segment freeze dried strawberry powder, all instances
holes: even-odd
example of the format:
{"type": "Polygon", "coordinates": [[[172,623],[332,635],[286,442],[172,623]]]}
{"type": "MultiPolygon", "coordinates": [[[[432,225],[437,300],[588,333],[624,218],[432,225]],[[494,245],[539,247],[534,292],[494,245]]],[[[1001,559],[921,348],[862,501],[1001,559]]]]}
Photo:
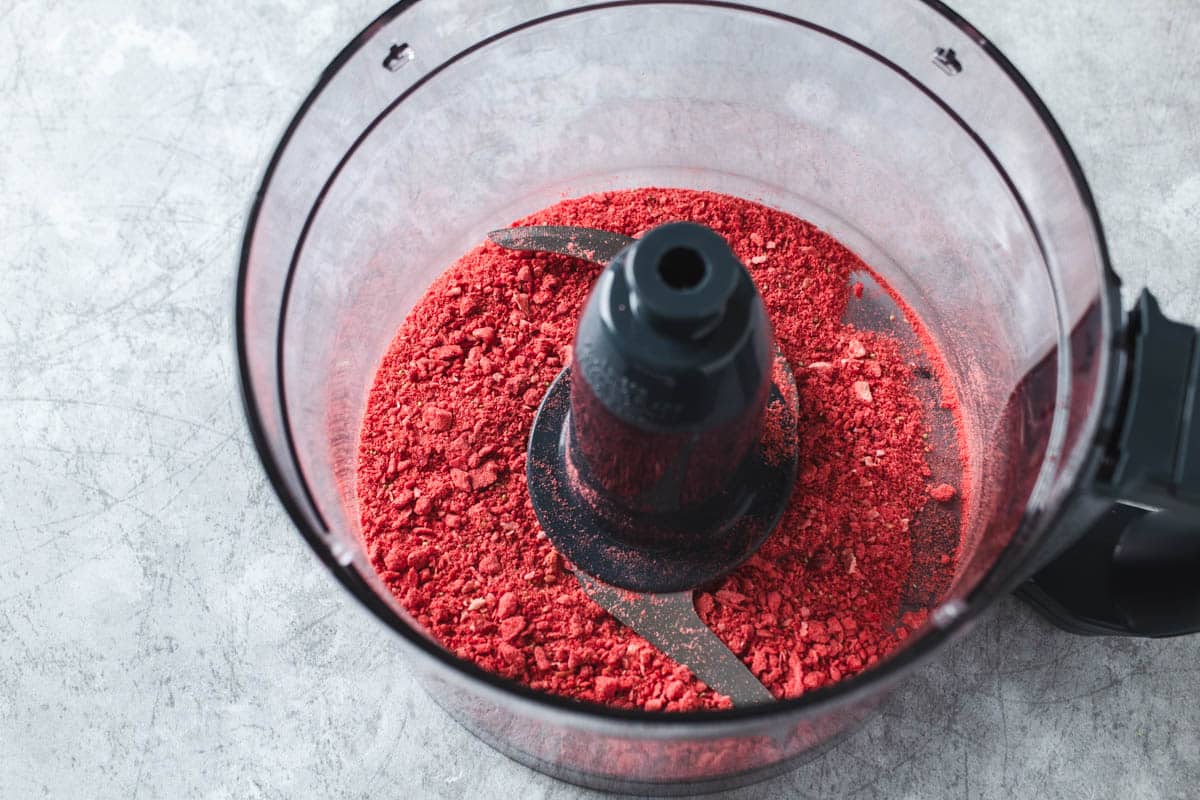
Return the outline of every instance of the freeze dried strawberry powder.
{"type": "MultiPolygon", "coordinates": [[[[571,257],[509,250],[484,242],[436,279],[402,325],[375,377],[361,434],[357,484],[363,533],[373,566],[401,604],[450,652],[533,688],[615,706],[674,711],[729,707],[728,702],[589,600],[539,527],[525,486],[525,451],[536,408],[553,379],[569,361],[576,321],[600,267],[571,257]]],[[[673,189],[642,189],[602,193],[564,201],[514,223],[518,225],[576,225],[636,236],[664,222],[683,220],[705,224],[725,237],[760,289],[780,349],[793,368],[799,395],[799,472],[789,506],[777,527],[755,556],[723,580],[695,592],[699,615],[779,698],[789,698],[858,673],[894,650],[926,618],[923,609],[901,609],[914,558],[910,528],[927,503],[960,504],[961,490],[930,482],[923,406],[915,387],[914,367],[894,338],[842,323],[848,304],[863,296],[849,275],[868,268],[854,253],[806,221],[749,201],[712,193],[673,189]]],[[[939,357],[927,347],[925,378],[945,375],[939,357]]],[[[955,547],[939,557],[952,570],[955,547]]]]}

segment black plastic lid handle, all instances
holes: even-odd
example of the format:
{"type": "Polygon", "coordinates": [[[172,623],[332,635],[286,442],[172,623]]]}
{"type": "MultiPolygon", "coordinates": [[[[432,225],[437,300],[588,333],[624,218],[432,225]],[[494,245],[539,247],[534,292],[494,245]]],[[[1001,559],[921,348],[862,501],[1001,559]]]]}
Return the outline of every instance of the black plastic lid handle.
{"type": "Polygon", "coordinates": [[[1118,410],[1118,421],[1108,445],[1107,457],[1092,485],[1084,490],[1083,504],[1107,503],[1107,509],[1081,539],[1040,570],[1024,588],[1022,593],[1055,623],[1076,633],[1162,637],[1200,632],[1200,329],[1165,318],[1152,294],[1144,290],[1129,320],[1126,345],[1129,364],[1118,410]]]}

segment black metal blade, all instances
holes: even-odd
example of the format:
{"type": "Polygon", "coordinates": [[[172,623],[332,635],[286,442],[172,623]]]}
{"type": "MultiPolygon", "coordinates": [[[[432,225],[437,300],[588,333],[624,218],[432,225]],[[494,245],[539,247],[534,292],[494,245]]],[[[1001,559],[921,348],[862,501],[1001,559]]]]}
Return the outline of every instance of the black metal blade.
{"type": "Polygon", "coordinates": [[[729,697],[735,707],[766,703],[774,700],[773,695],[715,633],[704,624],[693,608],[693,591],[660,594],[636,593],[608,585],[578,570],[576,576],[584,590],[599,605],[673,660],[689,669],[694,675],[720,694],[729,697]]]}
{"type": "Polygon", "coordinates": [[[603,230],[571,226],[524,226],[491,231],[487,236],[490,241],[507,249],[551,252],[582,259],[601,265],[606,265],[623,249],[635,241],[632,237],[603,230]]]}

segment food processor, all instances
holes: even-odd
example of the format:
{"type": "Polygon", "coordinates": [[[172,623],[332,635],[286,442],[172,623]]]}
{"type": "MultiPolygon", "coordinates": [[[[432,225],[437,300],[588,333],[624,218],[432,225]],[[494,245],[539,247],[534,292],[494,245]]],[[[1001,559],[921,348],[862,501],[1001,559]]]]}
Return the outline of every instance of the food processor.
{"type": "MultiPolygon", "coordinates": [[[[389,629],[434,700],[482,739],[527,766],[598,789],[687,795],[763,779],[813,756],[860,720],[924,658],[967,629],[994,599],[1017,589],[1055,622],[1079,633],[1163,636],[1200,631],[1200,353],[1197,330],[1165,319],[1149,294],[1125,317],[1092,197],[1062,133],[1024,80],[982,35],[940,3],[915,0],[576,3],[554,0],[469,6],[423,0],[399,3],[376,20],[333,61],[289,127],[267,170],[245,236],[237,294],[237,330],[242,389],[252,434],[271,482],[300,531],[330,571],[389,629]],[[959,405],[966,485],[956,573],[930,600],[929,621],[890,656],[858,675],[787,700],[735,702],[729,710],[677,713],[626,710],[556,697],[483,670],[442,648],[381,585],[363,548],[355,489],[359,429],[375,369],[406,314],[445,267],[496,229],[566,196],[643,185],[703,189],[751,199],[811,221],[858,253],[919,317],[943,358],[959,405]]],[[[648,634],[599,585],[591,596],[656,644],[648,634]]],[[[695,576],[648,587],[618,576],[607,582],[668,593],[694,584],[695,576]]],[[[555,424],[552,389],[537,423],[555,424]]],[[[779,378],[762,392],[787,394],[779,378]]]]}

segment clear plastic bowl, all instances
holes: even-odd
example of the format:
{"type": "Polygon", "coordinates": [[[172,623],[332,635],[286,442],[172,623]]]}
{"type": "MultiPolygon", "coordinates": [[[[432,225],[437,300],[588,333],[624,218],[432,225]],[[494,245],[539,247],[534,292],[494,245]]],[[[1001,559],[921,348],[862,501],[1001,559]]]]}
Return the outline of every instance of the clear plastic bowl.
{"type": "Polygon", "coordinates": [[[436,700],[482,738],[522,762],[568,780],[608,789],[688,793],[762,778],[815,751],[865,714],[892,684],[1033,568],[1035,553],[1057,547],[1049,520],[1073,485],[1108,389],[1117,306],[1097,215],[1078,165],[1048,112],[1008,62],[975,30],[939,3],[914,0],[791,0],[753,3],[575,2],[457,3],[401,2],[374,22],[335,59],[288,129],[267,171],[246,234],[238,288],[238,340],[243,392],[254,439],[271,480],[300,531],[339,579],[394,632],[436,700]],[[963,407],[970,487],[961,565],[926,627],[890,658],[854,679],[764,707],[708,713],[671,714],[616,710],[545,695],[481,670],[438,647],[377,582],[361,543],[354,485],[358,433],[373,372],[408,311],[434,277],[492,229],[568,195],[648,185],[705,189],[748,197],[811,220],[860,253],[918,312],[944,354],[963,407]]]}

